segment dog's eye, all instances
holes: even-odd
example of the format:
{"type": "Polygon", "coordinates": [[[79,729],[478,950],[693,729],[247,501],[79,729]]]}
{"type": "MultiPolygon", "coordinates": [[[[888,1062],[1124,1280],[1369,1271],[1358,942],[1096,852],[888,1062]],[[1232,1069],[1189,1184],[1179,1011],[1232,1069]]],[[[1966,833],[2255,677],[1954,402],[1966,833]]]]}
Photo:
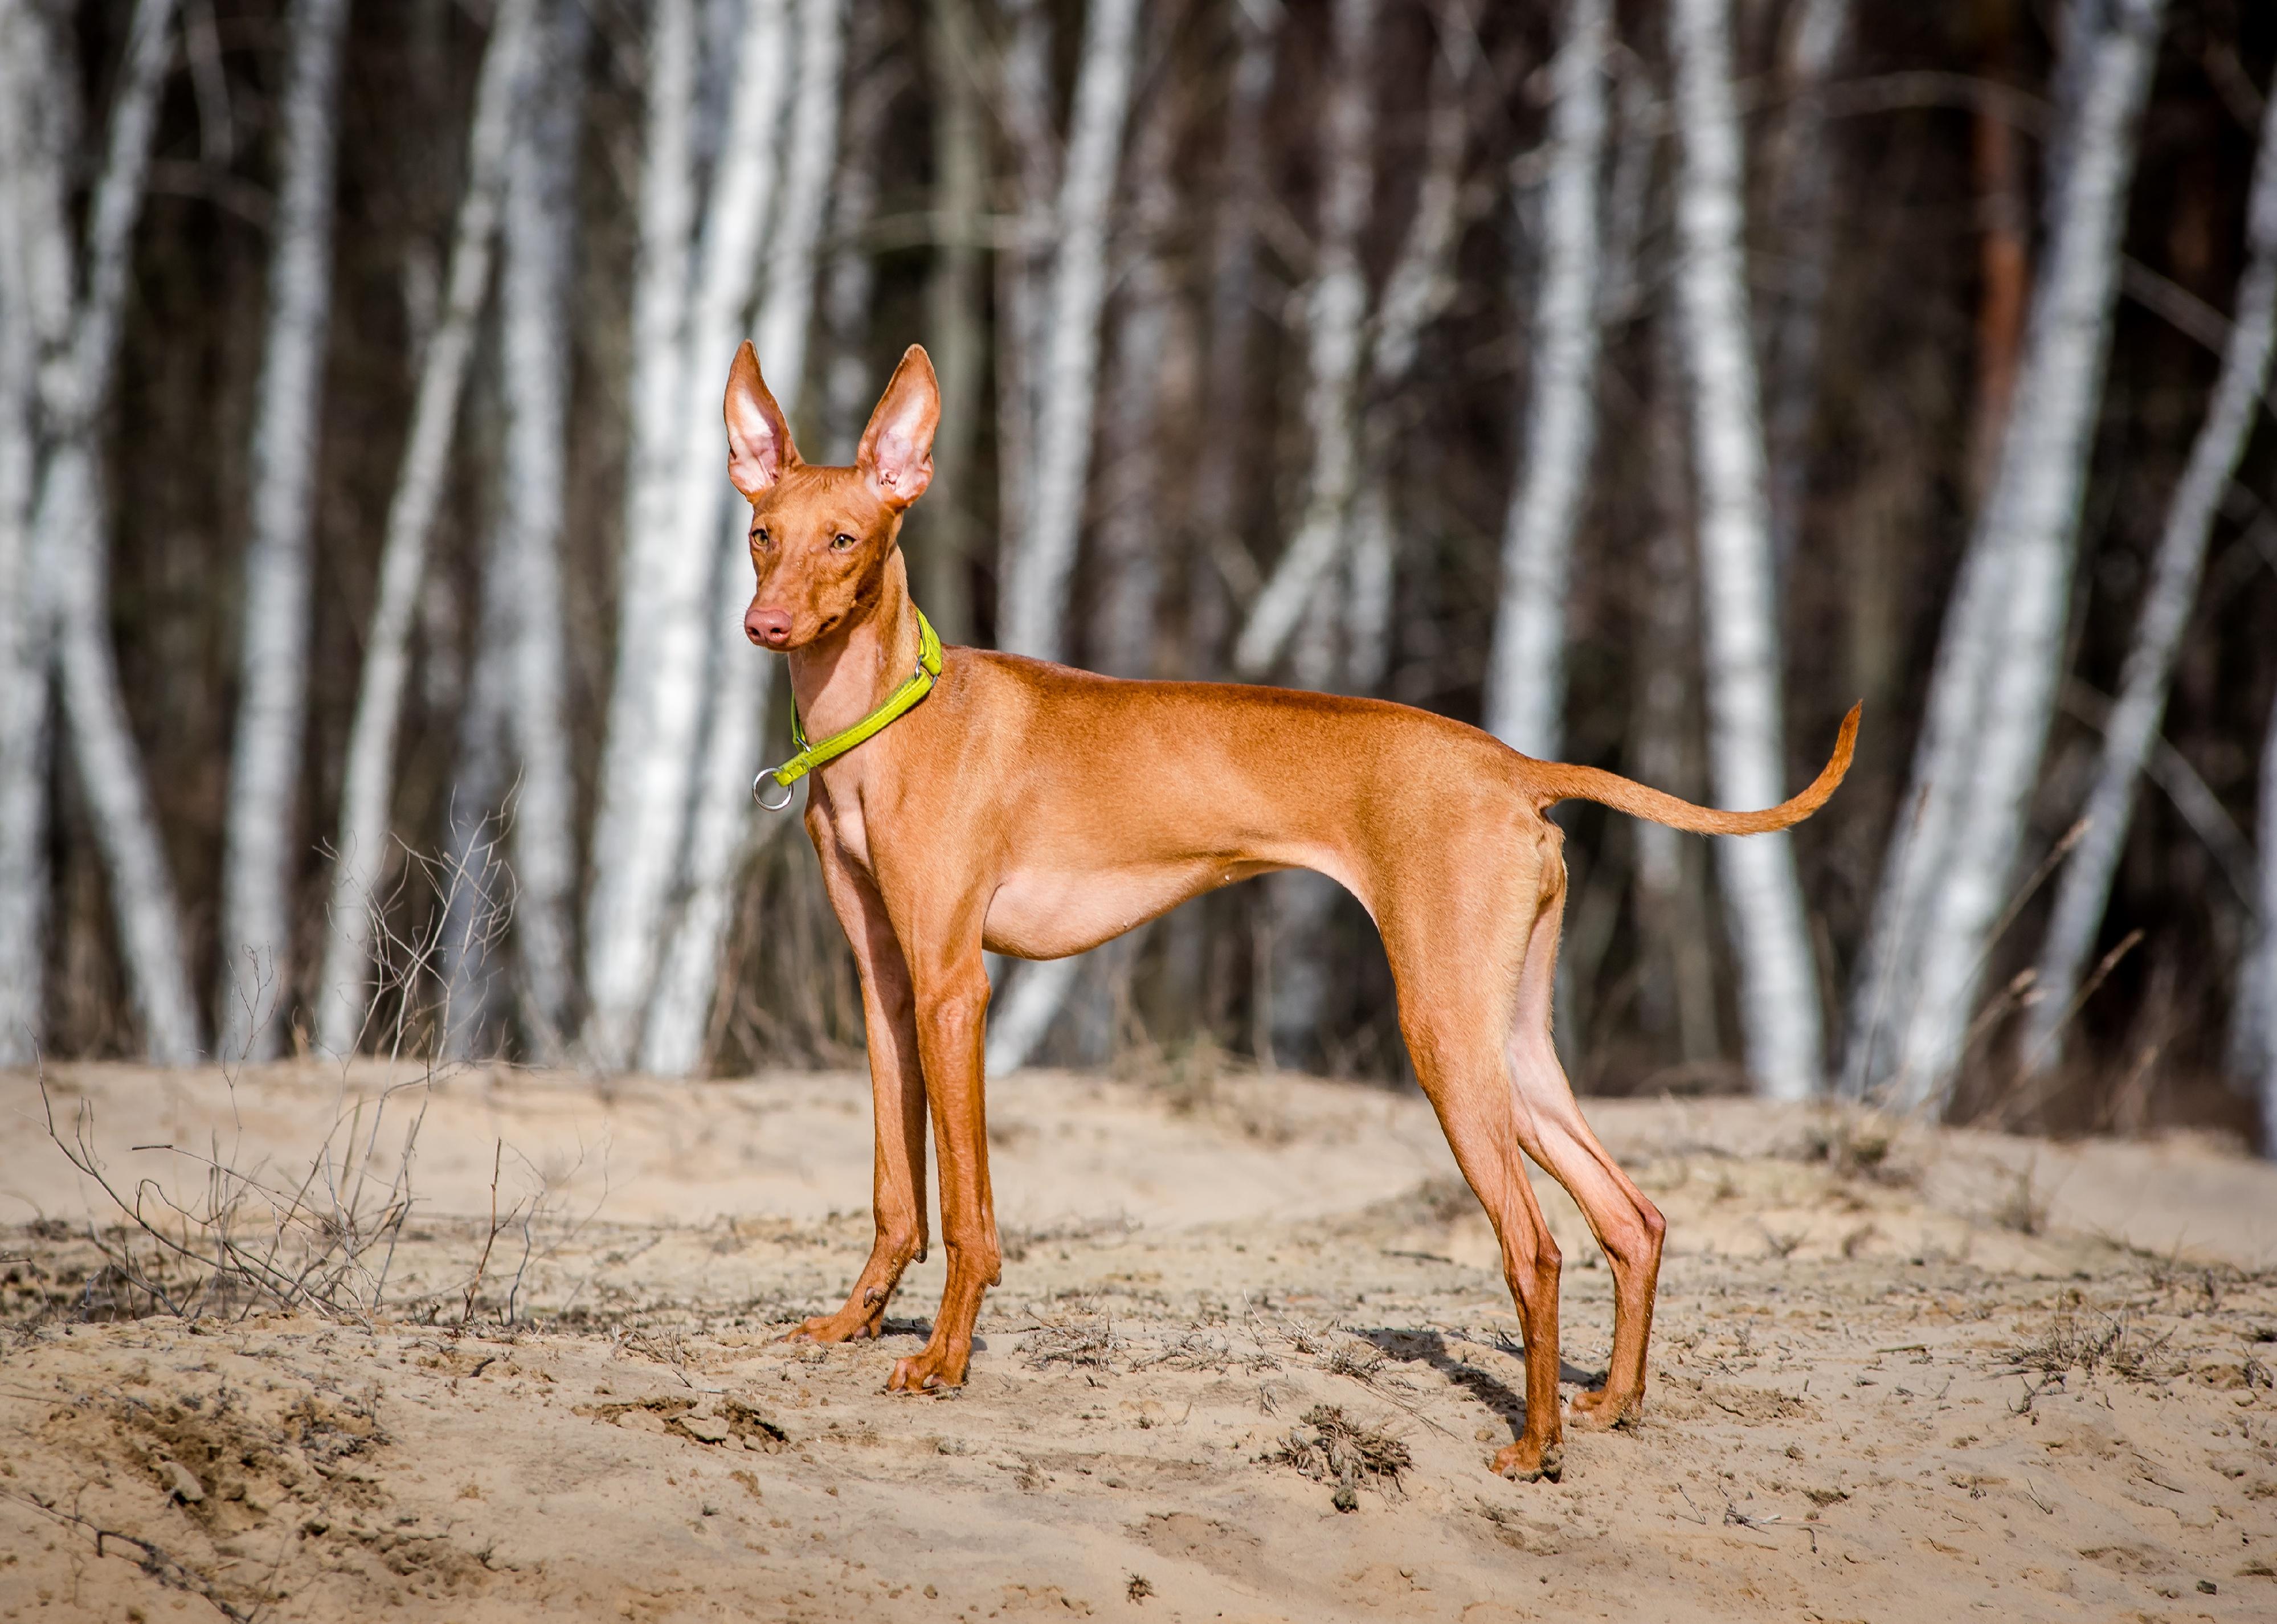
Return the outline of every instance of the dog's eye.
{"type": "Polygon", "coordinates": [[[844,552],[853,547],[856,544],[856,539],[852,535],[842,532],[834,536],[831,544],[833,550],[844,552]]]}
{"type": "Polygon", "coordinates": [[[768,530],[763,526],[754,528],[750,534],[751,539],[756,545],[763,548],[770,545],[770,538],[768,530]]]}

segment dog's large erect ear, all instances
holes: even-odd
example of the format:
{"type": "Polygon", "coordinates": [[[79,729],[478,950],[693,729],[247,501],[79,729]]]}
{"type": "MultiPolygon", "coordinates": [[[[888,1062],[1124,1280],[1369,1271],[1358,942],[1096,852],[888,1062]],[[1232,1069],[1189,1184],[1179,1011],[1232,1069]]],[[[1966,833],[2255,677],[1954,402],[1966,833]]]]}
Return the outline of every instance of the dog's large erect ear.
{"type": "Polygon", "coordinates": [[[927,487],[933,472],[931,452],[940,409],[938,384],[931,361],[921,345],[909,347],[884,391],[861,439],[856,465],[879,496],[890,507],[899,511],[915,501],[927,487]]]}
{"type": "Polygon", "coordinates": [[[739,348],[733,363],[725,397],[724,413],[729,451],[729,475],[735,488],[750,499],[776,483],[787,469],[799,464],[800,459],[783,414],[763,379],[753,346],[746,340],[739,348]]]}

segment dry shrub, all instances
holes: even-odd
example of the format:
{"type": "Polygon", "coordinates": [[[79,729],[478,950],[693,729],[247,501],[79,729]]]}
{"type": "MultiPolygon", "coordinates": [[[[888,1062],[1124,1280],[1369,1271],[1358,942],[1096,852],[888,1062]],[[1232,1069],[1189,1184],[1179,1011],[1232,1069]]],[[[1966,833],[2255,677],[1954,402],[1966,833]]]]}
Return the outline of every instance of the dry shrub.
{"type": "Polygon", "coordinates": [[[1402,1475],[1414,1465],[1407,1445],[1386,1430],[1349,1418],[1340,1406],[1315,1405],[1303,1414],[1301,1425],[1292,1430],[1269,1458],[1276,1463],[1290,1466],[1313,1480],[1337,1485],[1333,1502],[1340,1512],[1358,1509],[1358,1488],[1366,1486],[1389,1498],[1400,1492],[1402,1475]]]}
{"type": "Polygon", "coordinates": [[[1207,1335],[1197,1327],[1161,1341],[1153,1351],[1132,1359],[1131,1369],[1154,1369],[1222,1373],[1237,1366],[1258,1374],[1278,1369],[1280,1361],[1260,1350],[1245,1353],[1236,1351],[1225,1338],[1207,1335]]]}
{"type": "Polygon", "coordinates": [[[1064,1363],[1071,1368],[1108,1369],[1123,1346],[1105,1315],[1049,1322],[1023,1341],[1019,1349],[1032,1368],[1044,1369],[1055,1363],[1064,1363]]]}
{"type": "Polygon", "coordinates": [[[1383,1352],[1373,1344],[1359,1338],[1348,1337],[1333,1347],[1323,1360],[1321,1368],[1329,1374],[1344,1376],[1365,1384],[1372,1384],[1389,1361],[1383,1352]]]}
{"type": "MultiPolygon", "coordinates": [[[[487,819],[454,855],[438,858],[408,850],[395,893],[369,896],[377,982],[362,1044],[415,1070],[373,1097],[350,1099],[344,1071],[339,1105],[306,1162],[285,1167],[247,1157],[236,1106],[237,1064],[225,1064],[232,1121],[229,1132],[214,1132],[204,1147],[139,1144],[133,1150],[164,1152],[197,1170],[194,1186],[175,1193],[153,1178],[116,1181],[100,1146],[92,1103],[83,1099],[68,1125],[58,1122],[44,1071],[39,1077],[49,1141],[109,1203],[108,1219],[72,1231],[92,1247],[100,1263],[86,1272],[74,1312],[87,1319],[242,1317],[263,1311],[300,1312],[369,1328],[379,1315],[414,1201],[413,1175],[426,1102],[435,1086],[468,1067],[451,1055],[470,1028],[453,1001],[501,941],[511,913],[514,883],[499,855],[504,820],[487,819]],[[426,922],[407,933],[392,923],[415,875],[433,893],[426,922]]],[[[495,1147],[489,1220],[470,1269],[459,1283],[387,1306],[431,1322],[453,1305],[462,1324],[483,1314],[514,1323],[528,1269],[589,1223],[559,1224],[548,1207],[554,1178],[522,1158],[530,1187],[499,1205],[505,1146],[495,1147]],[[510,1235],[507,1251],[492,1268],[500,1237],[510,1235]]],[[[276,992],[255,964],[254,979],[237,991],[255,1017],[276,992]]],[[[59,1228],[43,1218],[34,1235],[59,1228]]]]}
{"type": "Polygon", "coordinates": [[[2001,1229],[2029,1237],[2039,1236],[2045,1230],[2048,1216],[2048,1202],[2037,1190],[2032,1170],[2028,1168],[2014,1175],[2010,1186],[1990,1216],[2001,1229]]]}
{"type": "Polygon", "coordinates": [[[1851,1109],[1831,1109],[1805,1132],[1801,1147],[1802,1160],[1824,1163],[1838,1178],[1861,1179],[1899,1187],[1918,1183],[1920,1170],[1895,1158],[1896,1132],[1878,1113],[1851,1109]]]}
{"type": "Polygon", "coordinates": [[[2155,1381],[2167,1374],[2171,1362],[2165,1353],[2172,1331],[2153,1338],[2123,1315],[2100,1317],[2100,1324],[2083,1324],[2072,1315],[2059,1315],[2041,1336],[2014,1349],[2010,1357],[2019,1369],[2037,1371],[2051,1381],[2061,1381],[2073,1369],[2090,1376],[2104,1369],[2130,1381],[2155,1381]]]}

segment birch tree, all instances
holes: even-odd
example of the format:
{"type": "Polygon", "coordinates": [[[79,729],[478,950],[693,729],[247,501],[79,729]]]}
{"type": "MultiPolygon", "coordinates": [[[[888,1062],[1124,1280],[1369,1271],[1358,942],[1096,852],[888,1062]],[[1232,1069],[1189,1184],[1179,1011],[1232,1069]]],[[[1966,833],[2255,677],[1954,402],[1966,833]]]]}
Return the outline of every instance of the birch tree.
{"type": "Polygon", "coordinates": [[[2022,1042],[2026,1070],[2042,1071],[2058,1058],[2057,1041],[2106,910],[2131,820],[2136,787],[2157,735],[2174,669],[2197,591],[2214,520],[2245,447],[2270,377],[2273,338],[2277,338],[2277,95],[2266,103],[2249,210],[2246,260],[2218,380],[2165,522],[2086,806],[2086,830],[2064,865],[2034,985],[2039,998],[2027,1010],[2022,1042]]]}
{"type": "Polygon", "coordinates": [[[1780,131],[1779,179],[1771,212],[1781,248],[1780,294],[1772,304],[1769,359],[1769,422],[1774,556],[1783,570],[1796,545],[1807,484],[1809,438],[1816,407],[1821,316],[1830,278],[1836,217],[1831,196],[1832,155],[1825,118],[1825,95],[1848,39],[1854,0],[1805,0],[1793,20],[1787,70],[1791,103],[1780,131]]]}
{"type": "Polygon", "coordinates": [[[872,404],[874,384],[865,352],[876,269],[875,251],[865,238],[876,209],[890,117],[907,73],[901,57],[889,54],[889,14],[882,5],[854,7],[846,53],[849,58],[843,141],[829,207],[830,248],[820,304],[829,353],[822,372],[821,399],[825,453],[833,463],[851,463],[872,404]]]}
{"type": "MultiPolygon", "coordinates": [[[[1055,257],[1036,355],[1033,465],[1017,524],[1005,554],[999,643],[1005,650],[1046,660],[1062,660],[1067,652],[1070,587],[1091,455],[1101,310],[1107,295],[1106,235],[1135,68],[1137,0],[1090,0],[1054,229],[1055,257]]],[[[1042,1040],[1075,982],[1077,959],[1037,962],[1018,974],[989,1030],[987,1064],[999,1072],[1017,1068],[1042,1040]]]]}
{"type": "MultiPolygon", "coordinates": [[[[1636,656],[1640,669],[1632,725],[1634,777],[1687,798],[1698,798],[1690,748],[1696,739],[1690,703],[1696,686],[1691,653],[1698,607],[1679,362],[1669,320],[1656,319],[1651,336],[1651,390],[1643,421],[1654,526],[1642,558],[1647,586],[1636,656]]],[[[1701,846],[1665,825],[1637,823],[1635,908],[1640,930],[1665,966],[1665,980],[1649,976],[1639,988],[1641,1005],[1674,1026],[1679,1052],[1686,1064],[1714,1063],[1722,1054],[1716,991],[1713,906],[1706,893],[1701,846]]]]}
{"type": "Polygon", "coordinates": [[[1000,638],[1004,614],[1002,586],[1018,572],[1031,521],[1036,437],[1040,416],[1041,357],[1055,207],[1061,187],[1062,145],[1054,118],[1052,16],[1043,0],[1001,0],[1009,25],[998,63],[996,111],[1011,149],[1014,241],[996,254],[994,345],[1000,638]]]}
{"type": "Polygon", "coordinates": [[[323,374],[331,308],[337,84],[349,0],[296,0],[290,14],[276,214],[271,232],[267,330],[255,406],[238,718],[232,743],[222,884],[223,968],[216,1028],[224,1056],[260,1061],[274,1057],[293,987],[291,890],[299,846],[293,836],[293,804],[301,773],[308,673],[312,513],[323,374]]]}
{"type": "Polygon", "coordinates": [[[1426,331],[1451,302],[1457,287],[1453,263],[1467,218],[1462,204],[1463,166],[1469,138],[1468,74],[1475,52],[1474,22],[1468,0],[1446,0],[1425,95],[1427,115],[1426,151],[1413,216],[1384,286],[1368,353],[1361,436],[1363,465],[1344,542],[1348,565],[1344,614],[1344,682],[1349,691],[1371,694],[1380,687],[1390,662],[1396,538],[1392,518],[1392,494],[1398,436],[1426,331]]]}
{"type": "MultiPolygon", "coordinates": [[[[34,201],[24,196],[42,141],[36,80],[27,69],[44,57],[43,44],[32,34],[41,24],[24,0],[0,0],[0,1065],[21,1066],[34,1060],[42,1027],[46,879],[44,860],[49,641],[31,560],[31,508],[36,487],[37,367],[41,346],[29,220],[34,201]]],[[[47,302],[60,308],[69,290],[56,287],[47,302]]]]}
{"type": "Polygon", "coordinates": [[[471,1056],[502,1039],[514,989],[529,1054],[546,1060],[560,1056],[573,979],[570,929],[576,863],[569,740],[563,709],[567,675],[560,558],[570,344],[567,305],[575,239],[575,184],[590,28],[584,0],[539,0],[531,89],[509,148],[501,227],[497,355],[504,427],[494,518],[485,549],[475,662],[461,708],[459,766],[452,786],[443,953],[446,1053],[471,1056]],[[510,917],[519,975],[509,984],[498,953],[510,917]]]}
{"type": "Polygon", "coordinates": [[[68,744],[101,848],[131,996],[153,1062],[187,1064],[198,1052],[198,1023],[184,958],[180,917],[118,675],[107,612],[109,517],[103,480],[100,429],[116,370],[133,229],[141,215],[160,90],[171,50],[172,0],[137,0],[81,244],[69,222],[65,180],[76,121],[69,98],[77,68],[31,6],[14,18],[12,84],[19,161],[13,178],[15,222],[21,233],[32,338],[39,347],[36,430],[45,453],[38,467],[26,560],[30,586],[18,612],[22,684],[8,705],[6,776],[27,779],[11,799],[0,875],[18,892],[0,925],[30,933],[5,953],[29,973],[20,999],[37,1032],[45,878],[39,844],[43,838],[50,671],[60,690],[68,744]]]}
{"type": "MultiPolygon", "coordinates": [[[[1292,675],[1304,684],[1364,694],[1378,690],[1389,669],[1397,543],[1391,514],[1397,429],[1425,331],[1452,295],[1452,263],[1464,221],[1459,195],[1468,127],[1464,66],[1472,36],[1468,10],[1451,4],[1443,17],[1426,94],[1426,154],[1413,217],[1388,276],[1373,324],[1362,383],[1358,484],[1335,548],[1314,586],[1306,618],[1292,637],[1292,675]]],[[[1261,1025],[1274,1047],[1268,1064],[1287,1056],[1311,1059],[1319,1048],[1335,981],[1332,922],[1342,890],[1334,881],[1305,870],[1268,877],[1268,957],[1261,977],[1268,1009],[1261,1025]]]]}
{"type": "Polygon", "coordinates": [[[656,981],[674,888],[685,883],[688,832],[713,650],[720,540],[727,494],[718,457],[721,357],[731,356],[749,312],[780,172],[776,142],[789,83],[788,0],[750,0],[740,36],[728,131],[711,181],[692,300],[688,292],[696,211],[687,116],[693,84],[693,26],[683,0],[659,6],[651,36],[641,250],[635,298],[634,443],[619,613],[619,644],[596,821],[586,940],[588,1008],[583,1043],[593,1064],[618,1071],[634,1063],[656,981]]]}
{"type": "Polygon", "coordinates": [[[2233,1056],[2260,1104],[2264,1155],[2277,1159],[2277,703],[2273,703],[2262,745],[2258,788],[2258,887],[2255,938],[2242,972],[2234,1020],[2233,1056]]]}
{"type": "Polygon", "coordinates": [[[317,1014],[317,1044],[334,1055],[352,1054],[361,1042],[369,1010],[371,953],[379,891],[389,866],[395,734],[410,666],[410,641],[433,522],[442,499],[463,387],[489,286],[510,142],[535,52],[534,0],[500,0],[484,54],[468,143],[467,179],[455,222],[441,318],[423,351],[411,419],[383,539],[378,588],[348,741],[330,901],[330,931],[317,1014]]]}
{"type": "Polygon", "coordinates": [[[2049,215],[2053,224],[2035,294],[2012,411],[1994,478],[1946,609],[1925,717],[1856,987],[1845,1085],[1860,1093],[1877,1086],[1908,1108],[1941,1099],[1953,1073],[2036,780],[2053,700],[2084,484],[2109,339],[2135,136],[2154,61],[2164,0],[2111,0],[2106,27],[2070,29],[2066,50],[2079,53],[2077,109],[2049,215]]]}
{"type": "MultiPolygon", "coordinates": [[[[613,1070],[629,1065],[651,976],[656,920],[677,853],[673,797],[650,788],[644,727],[651,699],[649,683],[659,640],[657,575],[666,542],[676,538],[677,470],[683,448],[684,346],[697,204],[689,135],[697,68],[693,0],[658,0],[651,11],[645,59],[644,147],[632,309],[626,507],[618,612],[618,660],[612,686],[592,844],[592,881],[587,902],[585,956],[588,1007],[582,1045],[594,1063],[613,1070]]],[[[743,264],[751,263],[758,225],[754,222],[742,244],[743,264]]],[[[758,156],[754,144],[745,141],[729,151],[758,156]]],[[[755,172],[750,187],[768,184],[755,172]]]]}
{"type": "Polygon", "coordinates": [[[1243,0],[1232,8],[1236,53],[1222,139],[1223,165],[1210,253],[1207,355],[1201,400],[1209,417],[1194,473],[1191,529],[1194,545],[1188,605],[1188,657],[1195,677],[1214,676],[1225,655],[1230,607],[1217,560],[1230,548],[1238,548],[1243,496],[1253,453],[1247,431],[1252,397],[1249,350],[1255,314],[1258,217],[1267,205],[1268,155],[1263,124],[1275,80],[1278,41],[1286,10],[1279,0],[1243,0]]]}
{"type": "Polygon", "coordinates": [[[1093,0],[1088,8],[1055,219],[1054,261],[1040,356],[1034,466],[1024,530],[1003,587],[1001,647],[1045,660],[1061,659],[1066,647],[1069,590],[1091,456],[1101,311],[1107,295],[1106,237],[1135,70],[1138,0],[1093,0]]]}
{"type": "Polygon", "coordinates": [[[986,363],[982,238],[987,209],[988,158],[971,0],[927,0],[928,51],[936,76],[933,88],[936,238],[935,255],[926,290],[927,338],[942,397],[928,500],[905,527],[903,543],[927,614],[943,637],[956,642],[972,637],[969,578],[977,538],[973,466],[981,403],[979,386],[986,363]]]}
{"type": "Polygon", "coordinates": [[[565,707],[568,684],[561,550],[567,455],[571,287],[575,271],[577,158],[583,126],[589,19],[584,0],[552,0],[537,88],[509,157],[504,221],[499,339],[505,415],[504,560],[517,614],[510,629],[509,734],[519,752],[520,782],[510,829],[515,888],[514,932],[522,978],[523,1022],[532,1053],[542,1059],[559,1059],[567,1033],[575,985],[572,919],[577,877],[571,743],[565,707]]]}
{"type": "Polygon", "coordinates": [[[501,511],[485,545],[472,668],[461,696],[457,751],[446,816],[439,968],[444,991],[438,1045],[446,1058],[461,1059],[497,1048],[503,1001],[498,978],[500,911],[512,901],[497,862],[508,781],[509,681],[514,638],[511,618],[522,612],[510,597],[508,521],[501,511]]]}
{"type": "Polygon", "coordinates": [[[1312,452],[1305,503],[1298,527],[1246,616],[1234,649],[1233,666],[1246,679],[1260,677],[1276,663],[1311,604],[1317,586],[1338,557],[1352,499],[1359,478],[1359,400],[1368,291],[1359,241],[1369,211],[1375,181],[1371,41],[1375,31],[1375,0],[1336,0],[1331,15],[1335,66],[1325,117],[1322,192],[1315,270],[1306,293],[1306,423],[1312,452]]]}
{"type": "MultiPolygon", "coordinates": [[[[755,814],[749,785],[760,763],[760,726],[776,661],[749,649],[741,622],[749,578],[745,508],[727,500],[713,425],[708,461],[718,498],[705,519],[712,536],[712,576],[700,634],[710,644],[708,725],[695,773],[684,902],[669,941],[639,1052],[643,1069],[658,1075],[689,1076],[700,1060],[734,895],[755,814]]],[[[817,253],[836,153],[844,0],[800,0],[796,95],[784,158],[781,214],[769,237],[765,288],[756,322],[756,345],[773,365],[779,401],[794,413],[801,398],[815,295],[817,253]]],[[[701,362],[691,354],[691,376],[701,362]]]]}
{"type": "MultiPolygon", "coordinates": [[[[1728,0],[1672,0],[1670,20],[1680,163],[1676,205],[1679,252],[1675,294],[1689,385],[1692,442],[1701,498],[1698,521],[1709,717],[1715,793],[1726,806],[1768,807],[1785,797],[1780,642],[1768,514],[1768,477],[1748,304],[1742,234],[1744,171],[1732,84],[1728,0]]],[[[1823,1063],[1818,984],[1789,836],[1783,833],[1720,842],[1720,871],[1738,951],[1742,1024],[1748,1066],[1758,1090],[1772,1099],[1806,1099],[1821,1086],[1823,1063]]]]}
{"type": "Polygon", "coordinates": [[[1570,0],[1565,17],[1565,38],[1555,63],[1548,175],[1542,208],[1542,240],[1534,324],[1523,475],[1512,492],[1504,528],[1502,581],[1483,704],[1486,727],[1512,747],[1540,758],[1554,758],[1561,743],[1567,591],[1573,536],[1585,502],[1595,436],[1595,376],[1600,338],[1601,233],[1596,195],[1606,126],[1603,65],[1609,34],[1608,0],[1570,0]]]}
{"type": "MultiPolygon", "coordinates": [[[[1175,84],[1157,73],[1154,92],[1139,116],[1129,160],[1129,197],[1116,245],[1122,284],[1114,324],[1112,372],[1100,436],[1104,457],[1094,549],[1097,581],[1088,662],[1108,675],[1152,676],[1163,562],[1160,536],[1177,505],[1176,492],[1162,488],[1161,408],[1175,317],[1176,294],[1167,255],[1180,202],[1173,171],[1179,126],[1175,84]]],[[[1147,55],[1151,63],[1162,61],[1169,45],[1166,10],[1153,19],[1147,55]]]]}

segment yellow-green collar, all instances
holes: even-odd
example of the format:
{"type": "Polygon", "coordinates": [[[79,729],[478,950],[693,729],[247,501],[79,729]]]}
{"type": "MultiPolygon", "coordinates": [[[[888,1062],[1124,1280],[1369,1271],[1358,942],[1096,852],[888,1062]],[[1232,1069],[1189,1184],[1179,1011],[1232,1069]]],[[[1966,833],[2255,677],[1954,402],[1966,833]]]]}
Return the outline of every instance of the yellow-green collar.
{"type": "Polygon", "coordinates": [[[920,610],[917,610],[920,643],[918,667],[885,702],[853,725],[817,743],[809,743],[794,703],[793,737],[799,752],[781,766],[762,771],[753,782],[753,797],[765,810],[781,810],[789,805],[791,787],[805,774],[863,743],[916,706],[930,692],[943,666],[940,637],[920,610]],[[786,792],[781,802],[766,801],[762,787],[770,778],[786,792]]]}

